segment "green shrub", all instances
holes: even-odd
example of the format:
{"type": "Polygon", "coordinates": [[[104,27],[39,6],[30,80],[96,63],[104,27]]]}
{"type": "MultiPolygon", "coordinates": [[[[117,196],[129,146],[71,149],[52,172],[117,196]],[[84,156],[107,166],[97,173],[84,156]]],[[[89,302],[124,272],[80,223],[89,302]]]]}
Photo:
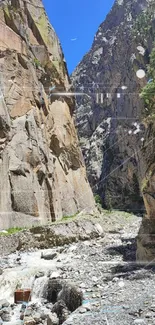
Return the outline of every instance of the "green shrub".
{"type": "Polygon", "coordinates": [[[155,7],[155,3],[154,0],[150,0],[149,6],[147,7],[146,11],[144,11],[140,14],[138,16],[134,23],[133,28],[133,33],[135,37],[139,37],[144,43],[145,39],[146,38],[147,38],[151,30],[152,26],[152,22],[154,18],[155,7]]]}
{"type": "Polygon", "coordinates": [[[97,194],[94,196],[96,204],[98,204],[102,205],[102,200],[100,196],[100,195],[97,194]]]}
{"type": "Polygon", "coordinates": [[[145,116],[151,115],[154,113],[155,107],[155,43],[154,46],[150,56],[150,62],[147,69],[147,75],[150,80],[150,81],[143,89],[140,95],[141,98],[143,99],[147,109],[145,113],[145,116]]]}
{"type": "Polygon", "coordinates": [[[41,62],[36,58],[34,58],[34,63],[37,69],[38,68],[41,66],[41,62]]]}

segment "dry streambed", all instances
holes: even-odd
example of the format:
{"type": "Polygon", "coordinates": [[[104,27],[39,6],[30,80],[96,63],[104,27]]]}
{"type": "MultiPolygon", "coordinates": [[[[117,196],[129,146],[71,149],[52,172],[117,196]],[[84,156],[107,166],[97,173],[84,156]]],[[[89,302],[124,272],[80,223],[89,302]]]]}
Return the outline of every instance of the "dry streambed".
{"type": "MultiPolygon", "coordinates": [[[[32,301],[28,309],[28,313],[27,317],[32,317],[35,323],[33,324],[47,324],[45,317],[50,312],[52,307],[43,298],[46,283],[50,277],[73,283],[84,292],[83,305],[71,314],[64,324],[67,325],[94,324],[98,325],[103,324],[122,325],[131,324],[144,324],[151,325],[155,324],[155,279],[153,267],[151,269],[146,265],[140,266],[135,263],[136,242],[135,238],[137,234],[141,220],[138,217],[126,214],[113,212],[111,215],[106,215],[99,220],[95,218],[93,224],[98,230],[98,236],[94,235],[89,240],[89,236],[81,241],[77,239],[73,242],[57,246],[50,249],[40,249],[36,248],[25,252],[17,252],[5,257],[1,258],[1,269],[3,269],[3,273],[0,277],[0,299],[6,299],[9,303],[13,303],[13,293],[17,285],[24,287],[33,287],[32,301]],[[104,227],[104,233],[100,230],[104,227]],[[42,254],[46,258],[41,258],[42,254]]],[[[7,315],[11,325],[15,324],[19,324],[19,307],[14,305],[2,306],[0,310],[3,319],[3,311],[7,315]]],[[[84,222],[81,229],[85,229],[84,222]]]]}

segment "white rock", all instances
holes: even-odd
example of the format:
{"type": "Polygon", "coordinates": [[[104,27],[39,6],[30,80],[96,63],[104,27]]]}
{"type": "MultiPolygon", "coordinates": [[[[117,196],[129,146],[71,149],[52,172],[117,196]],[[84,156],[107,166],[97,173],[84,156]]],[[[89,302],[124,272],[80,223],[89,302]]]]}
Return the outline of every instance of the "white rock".
{"type": "Polygon", "coordinates": [[[136,74],[139,79],[143,79],[144,78],[146,74],[144,70],[143,69],[139,69],[136,73],[136,74]]]}
{"type": "Polygon", "coordinates": [[[140,54],[144,56],[145,52],[145,50],[142,46],[138,46],[137,49],[138,50],[140,54]]]}
{"type": "Polygon", "coordinates": [[[53,279],[51,278],[56,278],[60,277],[61,273],[57,271],[55,271],[51,273],[50,278],[53,279]]]}
{"type": "Polygon", "coordinates": [[[139,319],[141,318],[134,320],[133,324],[136,325],[146,325],[146,323],[144,319],[139,319]]]}
{"type": "Polygon", "coordinates": [[[103,230],[102,226],[98,223],[94,225],[96,226],[95,227],[99,234],[102,235],[103,234],[103,230]]]}
{"type": "Polygon", "coordinates": [[[126,285],[125,284],[123,281],[119,281],[118,284],[119,287],[122,288],[126,285]]]}

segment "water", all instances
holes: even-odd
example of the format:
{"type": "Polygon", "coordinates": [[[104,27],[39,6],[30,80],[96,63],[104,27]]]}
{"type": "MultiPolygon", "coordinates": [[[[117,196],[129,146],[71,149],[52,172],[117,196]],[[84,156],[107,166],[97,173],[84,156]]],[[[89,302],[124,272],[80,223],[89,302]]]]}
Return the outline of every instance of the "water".
{"type": "Polygon", "coordinates": [[[10,321],[8,322],[3,322],[3,324],[8,325],[23,325],[24,323],[24,321],[22,321],[19,319],[20,315],[20,313],[21,305],[18,305],[14,308],[13,313],[13,314],[10,321]]]}
{"type": "Polygon", "coordinates": [[[6,325],[23,325],[24,323],[24,321],[22,321],[18,319],[19,320],[16,320],[12,321],[12,320],[9,322],[4,322],[1,324],[6,325]]]}
{"type": "Polygon", "coordinates": [[[40,301],[42,297],[45,297],[46,295],[46,288],[48,281],[48,280],[47,276],[42,276],[44,277],[41,277],[35,280],[32,293],[32,301],[40,301]]]}
{"type": "MultiPolygon", "coordinates": [[[[19,266],[16,262],[18,254],[11,254],[7,259],[10,266],[4,270],[2,275],[0,275],[0,299],[6,299],[10,304],[14,303],[14,293],[16,289],[32,289],[31,300],[28,304],[29,306],[33,303],[35,303],[43,309],[42,303],[42,299],[46,297],[46,293],[49,273],[53,273],[53,274],[58,272],[57,265],[59,265],[59,271],[61,274],[60,268],[65,264],[71,263],[72,259],[72,251],[68,254],[64,253],[61,253],[61,259],[59,255],[59,263],[57,263],[57,259],[51,260],[45,260],[41,258],[41,249],[40,251],[28,253],[21,253],[21,258],[19,266]],[[36,278],[36,274],[42,272],[43,276],[36,278]]],[[[14,310],[10,322],[3,322],[3,324],[8,325],[22,325],[25,323],[20,320],[20,313],[21,305],[17,305],[14,310]]],[[[55,250],[49,249],[51,250],[43,250],[44,253],[54,252],[55,250]]],[[[46,310],[46,314],[48,314],[49,310],[46,310]]]]}
{"type": "MultiPolygon", "coordinates": [[[[22,289],[33,288],[32,296],[33,300],[40,299],[44,292],[45,285],[47,281],[47,275],[50,271],[52,272],[57,271],[56,261],[52,260],[47,260],[41,259],[41,251],[30,253],[25,253],[21,254],[21,265],[11,268],[5,269],[3,273],[0,277],[0,298],[7,299],[10,303],[14,303],[14,291],[19,288],[22,289]],[[45,275],[35,280],[35,275],[39,272],[43,272],[45,275]]],[[[10,259],[12,265],[16,259],[16,254],[12,254],[10,259]]],[[[48,250],[45,251],[48,252],[48,250]]]]}

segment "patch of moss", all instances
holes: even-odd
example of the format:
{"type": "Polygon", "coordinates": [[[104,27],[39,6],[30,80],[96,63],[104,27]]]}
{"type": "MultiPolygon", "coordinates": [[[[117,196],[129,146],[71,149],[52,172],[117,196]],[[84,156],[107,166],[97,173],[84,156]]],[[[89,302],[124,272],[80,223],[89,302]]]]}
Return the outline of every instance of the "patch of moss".
{"type": "Polygon", "coordinates": [[[71,220],[75,218],[79,212],[76,213],[76,214],[68,216],[64,216],[62,219],[62,221],[69,220],[71,220]]]}
{"type": "Polygon", "coordinates": [[[147,175],[147,177],[146,177],[142,180],[142,184],[141,189],[142,192],[145,191],[145,190],[147,187],[151,177],[153,173],[153,172],[154,171],[150,170],[147,175]]]}
{"type": "MultiPolygon", "coordinates": [[[[113,210],[105,210],[104,208],[103,212],[107,215],[111,215],[113,211],[114,213],[115,210],[111,211],[113,210]]],[[[116,212],[117,212],[118,211],[116,211],[116,212]]]]}
{"type": "Polygon", "coordinates": [[[144,117],[151,116],[154,114],[155,114],[155,43],[150,56],[150,62],[147,68],[147,75],[150,80],[149,81],[145,87],[143,88],[141,93],[140,96],[144,101],[146,107],[145,108],[145,112],[143,112],[144,117]]]}
{"type": "Polygon", "coordinates": [[[0,232],[0,236],[6,236],[17,233],[25,229],[26,228],[15,227],[14,228],[10,228],[6,230],[8,232],[6,233],[0,232]]]}
{"type": "Polygon", "coordinates": [[[45,43],[45,44],[49,44],[49,40],[50,40],[48,33],[49,28],[48,23],[48,21],[44,11],[43,11],[40,17],[36,20],[34,16],[33,18],[34,20],[36,25],[37,25],[38,28],[42,38],[45,43]]]}
{"type": "Polygon", "coordinates": [[[8,6],[6,4],[6,7],[5,5],[3,9],[5,14],[10,18],[11,16],[10,15],[10,11],[8,6]]]}
{"type": "Polygon", "coordinates": [[[34,58],[34,63],[37,69],[38,68],[42,65],[41,64],[40,61],[36,58],[34,58]]]}
{"type": "Polygon", "coordinates": [[[147,187],[149,181],[146,177],[142,180],[141,191],[144,192],[147,187]]]}

